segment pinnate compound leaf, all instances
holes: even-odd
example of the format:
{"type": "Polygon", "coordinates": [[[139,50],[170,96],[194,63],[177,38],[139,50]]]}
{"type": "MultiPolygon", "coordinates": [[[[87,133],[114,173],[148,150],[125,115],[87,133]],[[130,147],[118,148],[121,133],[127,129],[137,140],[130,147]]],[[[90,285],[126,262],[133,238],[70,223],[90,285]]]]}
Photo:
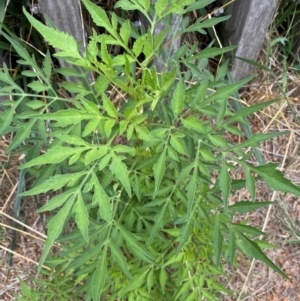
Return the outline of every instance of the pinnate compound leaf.
{"type": "Polygon", "coordinates": [[[21,194],[20,193],[21,196],[36,195],[41,193],[45,193],[48,191],[53,190],[57,190],[61,188],[67,184],[67,183],[77,181],[78,179],[86,174],[86,172],[82,171],[84,172],[80,172],[69,174],[56,175],[51,177],[47,180],[38,185],[38,186],[34,187],[28,191],[21,194]]]}
{"type": "Polygon", "coordinates": [[[81,193],[79,193],[78,196],[76,203],[74,205],[73,209],[76,215],[75,216],[75,221],[84,239],[88,244],[89,241],[88,229],[89,223],[89,217],[86,206],[85,205],[82,198],[81,193]]]}
{"type": "Polygon", "coordinates": [[[55,146],[50,149],[49,149],[47,153],[36,158],[24,164],[19,168],[23,169],[28,168],[34,166],[46,164],[55,164],[60,163],[69,157],[82,150],[81,148],[76,148],[60,146],[55,146]]]}
{"type": "Polygon", "coordinates": [[[43,252],[39,262],[38,270],[38,274],[39,273],[46,258],[49,253],[54,242],[58,237],[62,231],[65,221],[67,217],[68,216],[72,206],[73,206],[74,198],[70,198],[65,204],[57,214],[48,222],[47,227],[48,231],[47,234],[47,238],[45,243],[43,252]]]}
{"type": "Polygon", "coordinates": [[[300,196],[300,187],[297,186],[293,184],[290,180],[286,179],[282,173],[278,170],[276,169],[277,165],[277,164],[273,163],[269,163],[263,166],[251,167],[252,170],[264,179],[268,186],[277,191],[286,192],[292,193],[298,196],[300,196]]]}
{"type": "Polygon", "coordinates": [[[95,173],[92,174],[92,179],[94,187],[94,195],[92,201],[93,204],[98,204],[100,216],[107,222],[110,223],[112,220],[113,212],[112,214],[112,209],[109,198],[105,191],[99,182],[97,177],[95,173]]]}
{"type": "Polygon", "coordinates": [[[273,269],[276,272],[282,276],[286,279],[288,279],[288,276],[275,265],[261,250],[257,243],[256,243],[248,238],[242,233],[240,231],[236,231],[237,234],[241,240],[244,246],[241,250],[248,256],[252,257],[263,262],[273,269]]]}
{"type": "Polygon", "coordinates": [[[32,25],[48,42],[51,46],[63,51],[59,55],[60,57],[64,56],[69,58],[73,58],[82,59],[79,53],[77,42],[74,37],[66,33],[60,31],[56,29],[48,27],[43,24],[37,20],[28,13],[24,7],[23,12],[26,16],[29,21],[32,25]]]}
{"type": "Polygon", "coordinates": [[[127,167],[125,163],[123,163],[121,159],[124,158],[116,155],[113,155],[112,157],[112,161],[110,167],[111,172],[113,173],[122,184],[126,191],[129,197],[131,197],[131,185],[129,179],[129,173],[127,167]]]}
{"type": "Polygon", "coordinates": [[[262,202],[244,201],[240,201],[235,204],[228,207],[229,210],[240,213],[246,213],[251,212],[263,207],[273,204],[272,202],[262,202]]]}
{"type": "Polygon", "coordinates": [[[175,118],[177,119],[179,114],[181,113],[184,105],[184,86],[183,79],[180,79],[175,88],[171,101],[171,107],[175,118]]]}

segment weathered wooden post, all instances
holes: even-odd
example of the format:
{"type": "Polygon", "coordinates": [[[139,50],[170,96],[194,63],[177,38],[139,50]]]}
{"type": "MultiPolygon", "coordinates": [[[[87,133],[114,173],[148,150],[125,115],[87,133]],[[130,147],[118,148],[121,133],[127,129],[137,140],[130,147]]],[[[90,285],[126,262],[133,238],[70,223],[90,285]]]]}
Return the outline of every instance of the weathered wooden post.
{"type": "Polygon", "coordinates": [[[238,59],[238,57],[245,58],[251,60],[256,61],[261,50],[268,29],[280,0],[236,0],[235,2],[229,5],[227,13],[233,15],[225,24],[225,30],[229,33],[233,34],[226,40],[225,44],[235,45],[239,45],[235,53],[235,58],[233,62],[232,73],[233,79],[237,81],[242,79],[253,73],[253,66],[248,64],[243,61],[238,59]]]}
{"type": "MultiPolygon", "coordinates": [[[[52,1],[44,0],[39,0],[38,5],[38,11],[43,14],[47,16],[60,31],[66,32],[74,37],[76,41],[81,42],[81,52],[82,54],[86,47],[86,37],[81,12],[80,1],[76,0],[50,0],[52,1]]],[[[60,59],[59,60],[61,67],[71,67],[74,69],[79,69],[60,59]]],[[[77,81],[75,78],[67,77],[67,80],[77,81]]],[[[49,19],[45,18],[47,26],[51,26],[51,24],[47,24],[49,19]]],[[[89,74],[89,81],[93,80],[91,74],[89,74]]]]}

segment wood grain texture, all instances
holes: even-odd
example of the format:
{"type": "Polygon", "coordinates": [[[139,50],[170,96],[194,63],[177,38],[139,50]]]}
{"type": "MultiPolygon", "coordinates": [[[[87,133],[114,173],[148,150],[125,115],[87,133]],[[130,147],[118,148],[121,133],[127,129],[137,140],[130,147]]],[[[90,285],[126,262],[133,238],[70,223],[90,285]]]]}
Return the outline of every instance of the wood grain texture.
{"type": "MultiPolygon", "coordinates": [[[[81,43],[81,47],[80,51],[82,54],[85,49],[86,41],[85,31],[82,24],[81,13],[79,4],[79,0],[39,0],[39,9],[40,13],[47,15],[56,27],[61,31],[66,32],[74,37],[77,41],[81,43]]],[[[60,59],[59,62],[62,67],[70,67],[77,70],[78,68],[60,59]]],[[[76,82],[77,78],[67,77],[66,80],[76,82]]],[[[90,73],[88,77],[90,82],[92,81],[92,76],[90,73]]],[[[45,18],[46,22],[47,23],[47,18],[45,18]]],[[[49,26],[51,24],[45,24],[49,26]]]]}
{"type": "MultiPolygon", "coordinates": [[[[233,4],[229,6],[228,13],[233,16],[225,23],[225,30],[233,33],[226,42],[226,44],[239,45],[234,56],[245,58],[256,61],[261,50],[265,37],[274,15],[280,0],[236,0],[233,4]]],[[[232,73],[234,80],[240,80],[253,73],[254,70],[252,66],[236,58],[233,63],[232,73]]]]}

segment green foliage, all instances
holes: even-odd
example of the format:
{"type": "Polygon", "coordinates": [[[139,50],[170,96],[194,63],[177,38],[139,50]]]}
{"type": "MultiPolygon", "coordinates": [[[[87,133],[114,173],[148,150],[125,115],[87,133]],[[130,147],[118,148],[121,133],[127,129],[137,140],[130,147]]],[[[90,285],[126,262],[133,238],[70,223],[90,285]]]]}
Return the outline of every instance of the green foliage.
{"type": "MultiPolygon", "coordinates": [[[[151,6],[149,1],[121,0],[115,5],[125,10],[140,10],[150,22],[150,27],[146,33],[140,35],[130,22],[117,17],[115,13],[109,14],[88,0],[83,0],[84,5],[103,33],[91,35],[85,54],[81,55],[76,41],[69,35],[52,28],[48,28],[24,11],[29,21],[51,46],[61,51],[53,55],[76,65],[80,71],[64,68],[53,70],[49,52],[40,66],[18,40],[3,32],[3,36],[10,42],[20,57],[19,63],[27,67],[22,74],[29,82],[25,88],[16,84],[6,66],[0,73],[0,97],[9,95],[12,99],[3,103],[4,110],[0,115],[0,134],[13,133],[14,137],[7,151],[21,151],[26,154],[26,162],[20,167],[37,180],[32,188],[21,196],[38,195],[46,192],[53,196],[38,212],[51,212],[51,218],[47,223],[47,238],[38,269],[46,262],[53,269],[55,284],[46,280],[46,295],[39,295],[39,300],[59,300],[68,293],[64,300],[75,300],[81,293],[88,300],[200,300],[217,300],[220,292],[230,294],[217,280],[217,276],[223,274],[222,263],[224,259],[234,265],[237,248],[252,258],[261,260],[283,276],[288,277],[266,257],[261,249],[263,245],[254,239],[263,232],[244,224],[233,223],[234,214],[251,212],[271,203],[255,201],[255,182],[261,178],[273,189],[300,195],[300,189],[284,178],[273,163],[262,166],[253,166],[247,161],[250,157],[244,150],[270,138],[285,133],[257,134],[237,146],[224,138],[226,133],[243,136],[237,124],[253,113],[274,102],[270,101],[232,113],[228,101],[230,96],[253,77],[229,85],[220,74],[217,79],[205,68],[208,59],[233,49],[208,48],[197,53],[197,47],[184,45],[177,51],[170,66],[160,74],[149,63],[162,52],[164,36],[152,36],[155,25],[172,13],[183,14],[213,1],[172,1],[167,9],[163,0],[151,6]],[[69,98],[61,97],[51,78],[57,73],[76,77],[77,82],[59,82],[59,88],[70,94],[69,98]],[[252,200],[229,205],[230,194],[244,187],[248,189],[252,200]],[[236,164],[243,168],[246,176],[245,181],[235,181],[230,176],[236,164]],[[46,260],[55,241],[60,241],[62,249],[57,259],[46,260]],[[111,45],[118,45],[122,51],[115,57],[107,51],[111,45]],[[89,71],[96,75],[96,81],[91,86],[87,80],[89,71]],[[122,102],[114,97],[115,90],[122,96],[122,102]],[[59,293],[50,293],[60,287],[59,293]],[[183,67],[189,71],[181,73],[183,67]]],[[[218,20],[198,21],[191,25],[186,21],[181,33],[193,31],[217,24],[218,20]]],[[[31,292],[23,283],[23,300],[33,299],[43,291],[31,292]]]]}

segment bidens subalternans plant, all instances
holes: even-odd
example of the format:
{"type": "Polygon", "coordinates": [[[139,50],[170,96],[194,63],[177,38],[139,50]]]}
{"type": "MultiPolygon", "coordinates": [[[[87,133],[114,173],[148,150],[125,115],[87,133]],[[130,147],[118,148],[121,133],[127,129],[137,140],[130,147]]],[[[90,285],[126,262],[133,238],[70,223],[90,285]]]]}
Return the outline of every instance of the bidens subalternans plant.
{"type": "MultiPolygon", "coordinates": [[[[1,115],[1,135],[10,132],[16,133],[7,151],[25,147],[26,163],[20,167],[37,180],[23,196],[56,192],[38,212],[53,212],[47,224],[47,238],[38,271],[42,268],[54,242],[59,240],[62,248],[57,266],[63,266],[87,300],[184,300],[218,300],[218,295],[231,293],[217,282],[217,276],[222,274],[221,259],[226,259],[234,265],[236,249],[264,262],[284,277],[287,276],[261,252],[260,243],[251,239],[264,233],[250,225],[233,223],[234,214],[256,210],[271,203],[255,201],[255,181],[262,178],[271,188],[300,195],[300,189],[284,178],[272,162],[262,166],[253,166],[248,161],[252,153],[245,153],[243,149],[257,146],[260,142],[283,133],[256,134],[236,146],[225,139],[223,134],[243,135],[236,123],[245,121],[247,116],[273,103],[270,101],[232,112],[229,102],[230,95],[248,82],[249,78],[234,84],[227,84],[222,71],[214,77],[206,68],[208,58],[220,55],[235,48],[208,48],[198,51],[197,45],[182,45],[170,61],[171,65],[159,74],[151,63],[165,49],[163,44],[168,28],[155,37],[152,33],[156,24],[172,13],[185,14],[214,1],[157,1],[155,5],[148,1],[120,0],[115,6],[124,10],[139,10],[151,21],[148,30],[143,35],[127,20],[118,17],[114,12],[108,13],[88,0],[82,0],[98,29],[98,34],[94,29],[84,54],[80,55],[78,43],[67,34],[45,26],[23,10],[29,21],[51,46],[61,51],[53,55],[73,64],[79,69],[62,68],[53,70],[50,53],[46,54],[43,64],[39,65],[17,41],[3,33],[20,57],[19,64],[27,67],[21,74],[30,80],[27,91],[15,83],[6,67],[0,72],[1,95],[9,95],[14,99],[4,102],[4,111],[1,115]],[[62,98],[52,83],[53,72],[77,78],[77,82],[61,82],[58,87],[69,93],[70,98],[62,98]],[[229,205],[229,195],[244,187],[249,190],[252,199],[229,205]],[[229,175],[236,165],[243,167],[246,176],[244,181],[234,181],[229,175]],[[110,46],[119,46],[120,54],[114,57],[109,51],[110,46]],[[97,81],[91,85],[88,80],[88,72],[93,72],[97,81]],[[67,234],[63,230],[75,222],[76,228],[67,234]],[[212,180],[212,174],[217,176],[216,182],[212,180]]],[[[191,25],[186,16],[183,20],[181,34],[193,31],[202,31],[228,17],[198,21],[191,25]]]]}

